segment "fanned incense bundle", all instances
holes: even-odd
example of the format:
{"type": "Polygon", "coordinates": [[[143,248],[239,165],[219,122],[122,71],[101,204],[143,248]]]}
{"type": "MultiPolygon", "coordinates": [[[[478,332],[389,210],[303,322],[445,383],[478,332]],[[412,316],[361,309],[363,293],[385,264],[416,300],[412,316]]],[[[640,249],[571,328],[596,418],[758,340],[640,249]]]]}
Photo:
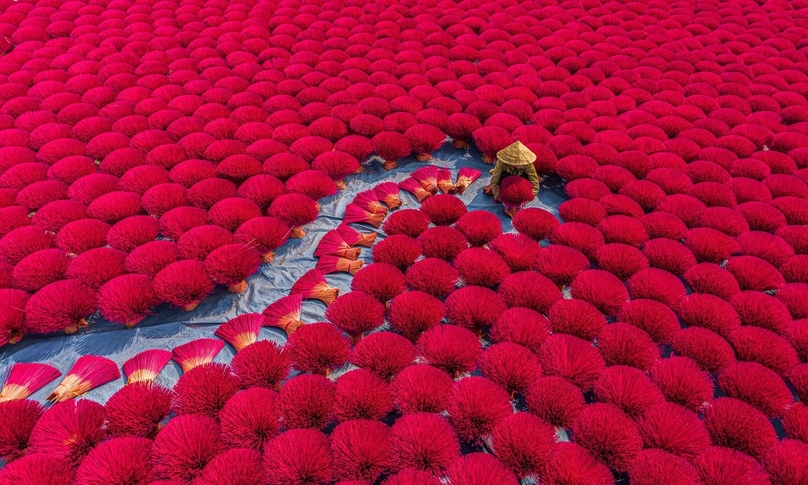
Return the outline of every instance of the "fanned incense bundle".
{"type": "MultiPolygon", "coordinates": [[[[31,432],[46,409],[37,401],[26,399],[22,399],[0,403],[0,409],[3,415],[3,419],[0,423],[0,457],[5,460],[6,465],[26,455],[28,450],[31,432]]],[[[6,468],[3,473],[7,473],[6,468]]]]}
{"type": "Polygon", "coordinates": [[[353,199],[352,203],[362,208],[368,212],[375,214],[382,214],[386,215],[389,209],[380,202],[378,194],[373,190],[368,190],[359,193],[353,199]]]}
{"type": "Polygon", "coordinates": [[[123,371],[127,378],[127,385],[137,383],[141,383],[150,384],[168,363],[172,356],[170,351],[159,349],[150,349],[142,352],[129,359],[122,367],[123,371]]]}
{"type": "Polygon", "coordinates": [[[337,193],[338,189],[334,181],[321,171],[315,170],[307,170],[294,175],[286,182],[285,186],[287,193],[295,193],[305,195],[315,201],[325,197],[333,196],[337,193]]]}
{"type": "Polygon", "coordinates": [[[503,179],[500,185],[500,191],[499,198],[505,209],[505,214],[512,218],[523,208],[525,204],[534,198],[533,189],[532,185],[526,178],[515,176],[508,176],[503,179]]]}
{"type": "Polygon", "coordinates": [[[413,151],[416,155],[417,160],[421,162],[425,162],[432,159],[431,152],[438,150],[445,140],[447,136],[438,128],[430,124],[417,124],[406,130],[405,135],[410,143],[413,151]]]}
{"type": "Polygon", "coordinates": [[[314,253],[315,257],[325,256],[326,255],[338,256],[352,260],[357,260],[361,252],[360,248],[352,248],[337,231],[329,231],[321,240],[314,253]]]}
{"type": "Polygon", "coordinates": [[[316,299],[321,301],[328,306],[334,301],[339,294],[339,288],[329,286],[323,273],[318,269],[312,269],[305,274],[293,284],[290,294],[299,294],[305,299],[316,299]]]}
{"type": "Polygon", "coordinates": [[[358,246],[371,247],[376,239],[377,235],[376,233],[362,233],[343,223],[339,226],[338,226],[336,230],[345,241],[351,246],[358,246]]]}
{"type": "Polygon", "coordinates": [[[112,279],[103,285],[98,292],[98,304],[102,317],[114,323],[122,323],[128,328],[132,328],[152,313],[151,308],[162,302],[155,294],[152,278],[143,274],[125,274],[112,279]]]}
{"type": "Polygon", "coordinates": [[[97,299],[93,290],[73,278],[52,283],[42,288],[30,298],[25,306],[27,332],[34,334],[63,331],[69,334],[75,333],[80,329],[88,327],[86,318],[94,312],[97,307],[97,299]]]}
{"type": "MultiPolygon", "coordinates": [[[[42,454],[48,455],[58,459],[69,467],[75,469],[93,448],[106,438],[104,406],[87,399],[78,399],[61,403],[51,407],[42,415],[33,428],[29,440],[27,453],[32,456],[42,454]]],[[[50,484],[77,483],[71,480],[66,482],[56,480],[39,480],[35,478],[30,481],[24,480],[6,482],[8,470],[4,469],[0,483],[23,483],[50,484]]],[[[110,483],[102,478],[100,483],[110,483]]],[[[61,472],[69,475],[71,472],[61,472]]]]}
{"type": "Polygon", "coordinates": [[[417,199],[419,203],[424,201],[424,200],[432,195],[430,192],[426,191],[418,181],[411,177],[399,183],[399,187],[409,192],[414,195],[417,199]]]}
{"type": "MultiPolygon", "coordinates": [[[[389,428],[384,424],[379,422],[355,420],[348,422],[344,422],[337,426],[330,435],[335,463],[335,476],[345,480],[351,480],[355,483],[372,483],[371,480],[377,480],[389,467],[390,460],[387,451],[389,447],[389,428]]],[[[351,481],[343,481],[342,483],[351,483],[351,481]]]]}
{"type": "Polygon", "coordinates": [[[456,193],[463,194],[466,189],[475,181],[481,176],[481,172],[478,170],[466,167],[462,167],[458,172],[458,176],[457,181],[455,184],[456,193]]]}
{"type": "Polygon", "coordinates": [[[445,130],[452,139],[453,146],[457,149],[465,149],[469,147],[469,141],[472,133],[481,127],[481,121],[475,116],[468,113],[459,112],[452,114],[448,117],[445,130]]]}
{"type": "Polygon", "coordinates": [[[290,230],[284,223],[277,219],[270,217],[258,217],[245,222],[233,233],[234,241],[256,249],[261,253],[261,260],[265,263],[270,263],[274,261],[274,250],[285,244],[289,236],[290,230]]]}
{"type": "Polygon", "coordinates": [[[383,202],[392,210],[394,210],[401,206],[402,202],[399,196],[400,189],[398,185],[393,182],[385,182],[374,187],[374,191],[379,199],[383,202]]]}
{"type": "Polygon", "coordinates": [[[384,213],[373,213],[369,212],[358,205],[351,203],[346,208],[343,220],[344,223],[366,223],[378,228],[380,227],[384,219],[385,215],[384,213]]]}
{"type": "Polygon", "coordinates": [[[14,400],[25,399],[61,375],[60,371],[46,364],[36,363],[17,363],[12,367],[0,393],[0,402],[14,400]]]}
{"type": "Polygon", "coordinates": [[[193,414],[174,417],[156,436],[153,451],[152,469],[155,475],[165,479],[164,483],[191,483],[201,474],[207,464],[224,451],[225,447],[221,440],[221,430],[215,420],[202,415],[193,414]]]}
{"type": "Polygon", "coordinates": [[[120,373],[116,364],[112,360],[98,356],[87,355],[79,358],[57,388],[46,399],[52,403],[63,402],[82,395],[93,389],[120,377],[120,373]]]}
{"type": "Polygon", "coordinates": [[[172,352],[172,359],[180,365],[185,373],[198,366],[210,363],[221,350],[225,346],[222,340],[210,338],[204,338],[192,341],[174,348],[172,352]]]}
{"type": "Polygon", "coordinates": [[[505,148],[513,142],[512,136],[504,129],[497,126],[485,126],[476,130],[472,133],[472,137],[476,146],[483,154],[483,163],[494,164],[496,161],[496,156],[497,152],[505,148]]]}
{"type": "Polygon", "coordinates": [[[450,171],[446,168],[442,168],[438,170],[437,177],[437,185],[440,190],[446,194],[450,194],[455,192],[455,186],[452,179],[452,175],[450,171]]]}
{"type": "Polygon", "coordinates": [[[422,167],[412,172],[411,176],[420,183],[424,190],[434,195],[438,192],[437,178],[439,170],[438,166],[430,165],[428,166],[422,167]]]}
{"type": "Polygon", "coordinates": [[[301,320],[301,309],[303,297],[301,294],[292,294],[278,300],[267,307],[263,312],[265,319],[264,325],[282,329],[289,336],[306,323],[301,320]]]}
{"type": "Polygon", "coordinates": [[[321,257],[318,262],[316,268],[325,274],[329,274],[337,272],[346,272],[355,275],[362,267],[365,262],[361,260],[353,261],[342,257],[326,255],[321,257]]]}
{"type": "Polygon", "coordinates": [[[239,352],[246,347],[257,341],[261,327],[266,323],[266,319],[262,314],[248,313],[236,317],[219,326],[219,328],[215,331],[215,335],[229,343],[239,352]]]}
{"type": "Polygon", "coordinates": [[[372,137],[372,142],[374,146],[374,151],[384,160],[383,167],[386,170],[391,170],[397,167],[397,160],[408,156],[411,152],[411,147],[409,142],[403,134],[395,131],[384,131],[372,137]]]}
{"type": "Polygon", "coordinates": [[[281,196],[272,203],[268,211],[268,215],[280,220],[291,228],[290,234],[290,238],[303,238],[307,232],[301,227],[316,220],[319,212],[318,204],[313,200],[306,196],[301,194],[290,193],[281,196]]]}
{"type": "Polygon", "coordinates": [[[154,278],[155,288],[157,296],[175,306],[182,308],[186,311],[191,311],[196,308],[203,299],[216,288],[205,271],[205,265],[200,261],[187,259],[172,263],[161,270],[154,278]]]}

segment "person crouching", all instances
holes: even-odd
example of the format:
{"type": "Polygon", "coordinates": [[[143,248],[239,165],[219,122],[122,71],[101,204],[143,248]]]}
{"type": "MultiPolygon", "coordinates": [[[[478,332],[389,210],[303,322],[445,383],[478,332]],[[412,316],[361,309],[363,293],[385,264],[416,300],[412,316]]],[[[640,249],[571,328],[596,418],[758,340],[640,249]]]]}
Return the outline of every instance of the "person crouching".
{"type": "Polygon", "coordinates": [[[525,178],[532,184],[534,197],[539,193],[541,178],[533,165],[537,157],[531,150],[519,141],[517,141],[498,152],[496,156],[497,159],[496,164],[490,172],[492,176],[490,184],[483,189],[484,193],[489,195],[493,195],[495,202],[500,202],[499,198],[502,181],[509,176],[517,176],[525,178]]]}

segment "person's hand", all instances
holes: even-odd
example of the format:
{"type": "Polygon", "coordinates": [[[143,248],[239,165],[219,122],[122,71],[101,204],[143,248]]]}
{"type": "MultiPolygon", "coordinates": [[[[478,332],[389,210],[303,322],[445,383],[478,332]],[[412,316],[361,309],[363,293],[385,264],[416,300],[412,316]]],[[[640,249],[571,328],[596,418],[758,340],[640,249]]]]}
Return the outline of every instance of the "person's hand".
{"type": "Polygon", "coordinates": [[[486,195],[491,195],[492,193],[492,189],[490,185],[483,187],[483,193],[486,195]]]}

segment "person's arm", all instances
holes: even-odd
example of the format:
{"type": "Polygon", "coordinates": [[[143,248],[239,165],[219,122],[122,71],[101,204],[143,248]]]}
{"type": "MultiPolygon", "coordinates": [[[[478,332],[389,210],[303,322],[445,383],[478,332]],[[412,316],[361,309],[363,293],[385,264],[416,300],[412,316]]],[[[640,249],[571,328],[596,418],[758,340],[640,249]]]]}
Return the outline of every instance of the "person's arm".
{"type": "Polygon", "coordinates": [[[538,174],[533,165],[531,164],[526,167],[526,173],[528,180],[532,183],[533,187],[533,195],[536,196],[540,189],[540,183],[542,179],[538,174]]]}
{"type": "Polygon", "coordinates": [[[492,177],[490,183],[491,191],[494,199],[498,199],[501,179],[503,171],[502,164],[498,162],[495,166],[491,171],[492,177]]]}

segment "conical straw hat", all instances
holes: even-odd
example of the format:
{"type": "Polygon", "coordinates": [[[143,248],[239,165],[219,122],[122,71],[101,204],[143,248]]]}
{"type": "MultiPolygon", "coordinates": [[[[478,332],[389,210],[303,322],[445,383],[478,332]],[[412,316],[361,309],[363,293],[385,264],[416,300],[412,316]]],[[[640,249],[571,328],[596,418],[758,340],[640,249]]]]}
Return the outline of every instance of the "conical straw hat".
{"type": "Polygon", "coordinates": [[[513,166],[522,166],[531,164],[535,161],[537,157],[532,151],[519,141],[517,141],[497,153],[497,159],[506,164],[513,166]]]}

